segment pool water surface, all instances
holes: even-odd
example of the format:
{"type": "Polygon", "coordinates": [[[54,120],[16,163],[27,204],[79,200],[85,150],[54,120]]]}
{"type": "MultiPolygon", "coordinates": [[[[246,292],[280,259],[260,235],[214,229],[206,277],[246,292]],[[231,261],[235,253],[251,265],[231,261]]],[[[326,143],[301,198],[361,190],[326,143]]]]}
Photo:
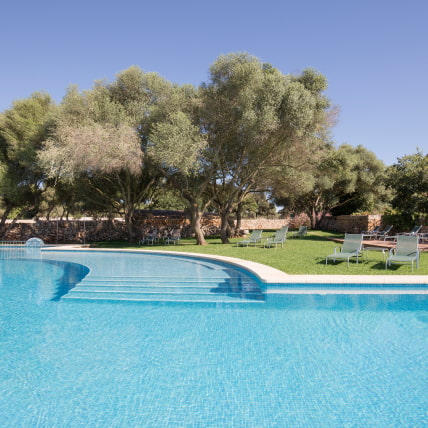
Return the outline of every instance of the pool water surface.
{"type": "Polygon", "coordinates": [[[1,393],[0,426],[9,427],[388,427],[424,427],[428,425],[428,400],[426,392],[428,381],[428,295],[263,295],[262,299],[236,292],[237,285],[252,286],[252,275],[205,261],[196,268],[200,274],[191,273],[191,263],[185,262],[184,271],[177,272],[173,260],[166,259],[167,267],[157,264],[157,270],[171,277],[207,275],[223,284],[233,277],[234,293],[229,289],[208,293],[227,297],[225,302],[143,301],[81,298],[67,299],[80,282],[89,281],[101,262],[105,276],[132,272],[132,279],[144,270],[142,257],[113,255],[106,257],[56,252],[37,260],[0,260],[0,389],[1,393]]]}

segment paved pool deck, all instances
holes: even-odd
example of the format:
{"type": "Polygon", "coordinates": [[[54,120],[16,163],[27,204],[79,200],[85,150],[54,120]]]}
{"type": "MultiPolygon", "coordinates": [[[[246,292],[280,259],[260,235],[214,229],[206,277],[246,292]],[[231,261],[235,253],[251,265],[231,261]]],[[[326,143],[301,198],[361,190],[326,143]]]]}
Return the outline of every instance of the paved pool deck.
{"type": "Polygon", "coordinates": [[[176,252],[147,249],[103,249],[89,248],[73,245],[45,247],[42,251],[57,250],[68,250],[91,251],[146,253],[185,256],[228,263],[245,269],[257,276],[267,288],[267,294],[307,294],[311,293],[324,294],[336,294],[340,293],[353,294],[428,294],[428,275],[289,275],[277,269],[258,263],[230,257],[182,252],[176,252]]]}

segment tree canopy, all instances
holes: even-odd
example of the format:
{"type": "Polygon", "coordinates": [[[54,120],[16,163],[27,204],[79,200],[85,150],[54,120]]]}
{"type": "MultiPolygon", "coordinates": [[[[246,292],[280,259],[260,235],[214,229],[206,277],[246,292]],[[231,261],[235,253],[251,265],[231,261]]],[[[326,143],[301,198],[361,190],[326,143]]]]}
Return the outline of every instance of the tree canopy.
{"type": "Polygon", "coordinates": [[[53,127],[49,138],[45,140],[42,148],[39,152],[39,161],[50,178],[67,182],[80,187],[84,186],[86,190],[82,197],[90,200],[100,209],[107,211],[114,210],[119,213],[122,208],[128,228],[130,240],[133,237],[132,220],[134,207],[142,200],[144,193],[139,188],[141,183],[135,185],[135,177],[141,177],[143,157],[139,135],[133,123],[133,117],[129,117],[124,107],[112,98],[107,87],[98,85],[92,90],[81,93],[75,88],[71,88],[60,105],[53,121],[53,127]]]}
{"type": "Polygon", "coordinates": [[[389,167],[386,182],[387,186],[393,190],[392,206],[400,213],[410,218],[415,221],[420,220],[420,216],[428,216],[428,154],[424,155],[422,151],[418,150],[415,154],[404,156],[398,159],[396,163],[389,167]]]}
{"type": "Polygon", "coordinates": [[[37,93],[25,100],[17,101],[13,107],[0,115],[0,199],[3,217],[36,215],[44,209],[49,214],[55,205],[62,206],[65,213],[80,211],[109,215],[122,215],[128,227],[129,240],[133,238],[134,210],[158,203],[165,207],[169,200],[176,206],[184,206],[199,245],[206,244],[201,224],[202,213],[208,209],[221,216],[221,238],[224,243],[234,234],[231,218],[236,217],[238,230],[241,213],[252,211],[272,211],[272,203],[261,203],[269,198],[289,212],[305,212],[311,217],[312,227],[316,227],[327,213],[340,214],[383,209],[388,202],[389,194],[384,185],[395,192],[394,207],[404,212],[414,209],[426,214],[426,157],[419,153],[403,158],[386,172],[383,163],[362,146],[341,145],[337,149],[331,139],[330,130],[338,113],[325,94],[328,79],[311,67],[298,74],[284,74],[273,66],[245,53],[234,53],[219,57],[210,67],[208,81],[198,87],[171,83],[157,74],[133,66],[117,74],[113,81],[98,81],[91,90],[81,91],[76,87],[69,88],[61,103],[55,105],[47,94],[37,93]],[[412,195],[411,202],[404,203],[404,195],[412,195]],[[256,203],[260,209],[251,208],[256,203]]]}
{"type": "Polygon", "coordinates": [[[382,162],[371,152],[361,146],[355,148],[348,145],[341,145],[337,150],[332,146],[322,153],[318,161],[313,165],[313,169],[301,177],[290,180],[291,187],[287,186],[275,186],[274,195],[277,202],[293,212],[304,212],[311,218],[311,227],[316,228],[322,220],[328,213],[343,214],[351,214],[357,212],[374,210],[387,202],[387,196],[383,182],[385,168],[382,162]]]}
{"type": "Polygon", "coordinates": [[[11,213],[15,212],[14,218],[33,216],[38,214],[44,189],[44,172],[37,160],[37,153],[48,133],[51,116],[55,108],[54,104],[50,96],[44,93],[34,93],[31,97],[15,102],[11,109],[7,110],[0,115],[0,202],[3,213],[1,223],[1,228],[4,232],[5,221],[11,213]]]}

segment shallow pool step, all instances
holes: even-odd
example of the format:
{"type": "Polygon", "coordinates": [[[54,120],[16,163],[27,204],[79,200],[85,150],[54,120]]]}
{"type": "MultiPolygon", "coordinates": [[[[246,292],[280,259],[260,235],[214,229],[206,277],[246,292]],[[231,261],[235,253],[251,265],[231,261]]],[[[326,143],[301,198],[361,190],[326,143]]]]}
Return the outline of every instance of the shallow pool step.
{"type": "Polygon", "coordinates": [[[202,279],[194,278],[176,278],[160,275],[147,277],[86,277],[66,294],[61,299],[68,300],[117,301],[170,302],[239,303],[263,303],[263,296],[259,289],[252,281],[239,278],[226,278],[222,277],[202,279]]]}
{"type": "Polygon", "coordinates": [[[78,286],[91,286],[95,287],[100,286],[129,286],[150,285],[152,284],[160,287],[165,286],[169,286],[172,284],[176,285],[194,287],[194,286],[207,288],[214,287],[221,285],[235,285],[233,284],[241,285],[243,282],[217,280],[213,279],[201,280],[187,280],[185,279],[175,280],[171,278],[141,278],[139,279],[128,279],[106,280],[84,280],[79,283],[78,286]]]}
{"type": "Polygon", "coordinates": [[[68,300],[81,300],[112,301],[131,301],[135,302],[139,301],[144,302],[183,302],[216,303],[236,303],[240,304],[257,303],[263,303],[263,300],[260,299],[260,295],[254,295],[253,299],[248,296],[246,297],[229,295],[223,295],[204,293],[143,293],[121,292],[101,292],[79,291],[72,291],[61,299],[68,300]]]}
{"type": "Polygon", "coordinates": [[[156,276],[132,277],[92,277],[90,276],[83,279],[79,284],[89,284],[93,285],[102,284],[130,284],[149,283],[162,284],[166,283],[168,284],[172,283],[177,284],[197,284],[228,283],[232,284],[236,283],[239,284],[248,282],[249,281],[238,277],[236,278],[213,277],[200,279],[201,278],[187,277],[183,277],[177,278],[173,276],[161,275],[156,276]]]}
{"type": "Polygon", "coordinates": [[[154,286],[150,284],[135,284],[131,286],[127,285],[86,285],[77,286],[72,289],[72,293],[81,292],[89,292],[98,293],[102,292],[119,293],[147,293],[151,294],[155,293],[162,294],[166,293],[177,294],[209,294],[227,291],[222,288],[214,287],[214,283],[210,286],[197,286],[191,285],[169,286],[165,285],[161,286],[154,286]]]}

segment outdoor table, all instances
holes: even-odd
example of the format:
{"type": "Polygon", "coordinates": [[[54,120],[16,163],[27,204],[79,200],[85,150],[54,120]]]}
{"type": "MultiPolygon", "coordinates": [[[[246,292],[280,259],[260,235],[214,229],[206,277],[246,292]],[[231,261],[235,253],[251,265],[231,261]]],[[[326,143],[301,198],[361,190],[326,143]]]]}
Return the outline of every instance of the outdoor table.
{"type": "Polygon", "coordinates": [[[389,236],[388,235],[383,238],[384,241],[388,240],[392,240],[396,241],[397,237],[397,235],[393,235],[389,236]]]}
{"type": "Polygon", "coordinates": [[[363,240],[366,239],[373,239],[377,237],[376,234],[362,234],[363,240]]]}
{"type": "Polygon", "coordinates": [[[428,233],[421,233],[423,234],[418,234],[419,240],[419,241],[422,245],[423,241],[428,241],[428,233]]]}
{"type": "Polygon", "coordinates": [[[363,246],[362,250],[363,254],[363,259],[367,261],[368,261],[368,253],[369,251],[373,251],[382,252],[383,260],[385,260],[387,255],[389,251],[389,248],[385,247],[367,246],[363,246]]]}

